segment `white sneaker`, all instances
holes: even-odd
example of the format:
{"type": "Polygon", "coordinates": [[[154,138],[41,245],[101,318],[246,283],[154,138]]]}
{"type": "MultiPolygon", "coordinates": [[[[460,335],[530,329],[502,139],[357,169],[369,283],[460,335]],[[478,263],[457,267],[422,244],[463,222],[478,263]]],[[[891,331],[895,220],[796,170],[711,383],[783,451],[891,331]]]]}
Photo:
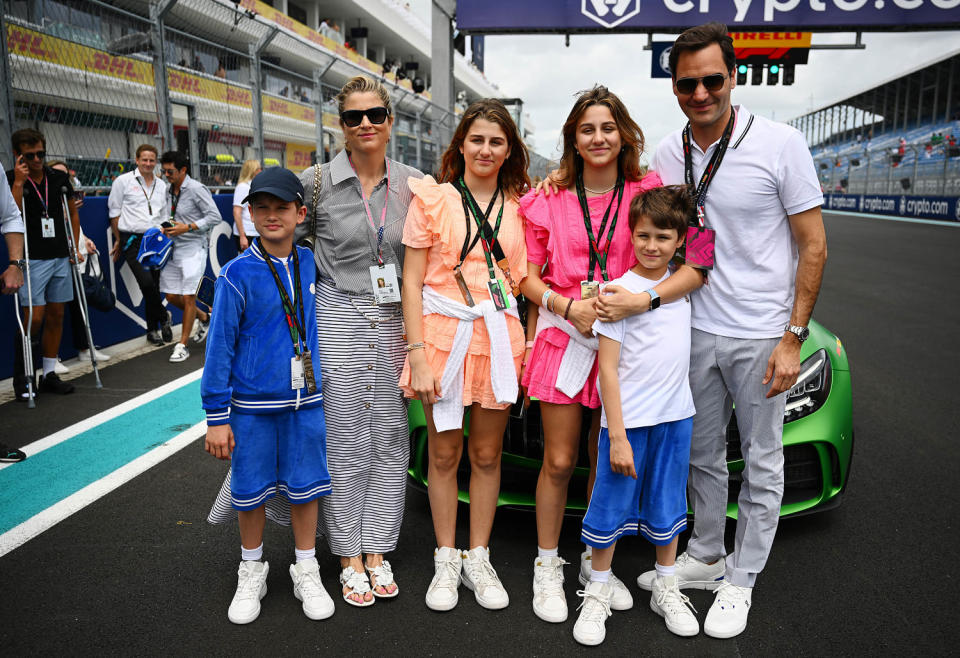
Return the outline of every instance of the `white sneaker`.
{"type": "Polygon", "coordinates": [[[650,606],[652,610],[664,618],[668,631],[680,636],[693,636],[699,634],[699,624],[695,614],[695,610],[690,602],[689,598],[681,593],[675,575],[658,577],[655,581],[653,591],[650,601],[650,606]]]}
{"type": "Polygon", "coordinates": [[[67,374],[69,372],[69,368],[61,362],[62,361],[58,358],[55,365],[54,372],[59,375],[67,374]]]}
{"type": "Polygon", "coordinates": [[[177,343],[174,347],[172,354],[169,358],[169,362],[174,363],[184,362],[190,355],[189,351],[186,346],[181,343],[177,343]]]}
{"type": "Polygon", "coordinates": [[[458,593],[457,589],[461,581],[462,561],[460,553],[456,548],[443,547],[435,550],[434,555],[435,574],[428,588],[425,599],[427,607],[436,611],[447,611],[453,609],[458,603],[458,593]]]}
{"type": "Polygon", "coordinates": [[[238,571],[238,583],[237,588],[228,610],[228,620],[236,624],[246,624],[252,622],[259,616],[261,608],[260,601],[267,593],[266,577],[269,571],[269,563],[258,561],[241,561],[238,571]]]}
{"type": "MultiPolygon", "coordinates": [[[[696,559],[683,552],[676,560],[676,576],[679,589],[691,589],[714,590],[718,588],[723,581],[725,573],[725,559],[721,557],[713,564],[707,564],[696,559]]],[[[653,584],[657,577],[656,569],[642,573],[637,579],[637,584],[642,590],[653,591],[653,584]]]]}
{"type": "MultiPolygon", "coordinates": [[[[612,610],[622,611],[632,609],[634,602],[632,595],[623,581],[616,577],[611,571],[609,580],[612,590],[611,602],[610,606],[612,610]]],[[[581,585],[585,586],[589,583],[592,570],[592,553],[589,551],[585,551],[581,554],[579,580],[581,585]]]]}
{"type": "Polygon", "coordinates": [[[207,322],[205,322],[197,318],[192,333],[192,338],[195,343],[202,343],[205,339],[209,330],[209,316],[207,322]]]}
{"type": "MultiPolygon", "coordinates": [[[[111,357],[107,354],[100,351],[94,348],[94,355],[98,363],[108,361],[111,357]]],[[[77,358],[81,361],[90,361],[90,350],[79,350],[77,358]]]]}
{"type": "Polygon", "coordinates": [[[297,600],[301,601],[304,614],[309,618],[315,620],[325,619],[333,615],[335,609],[333,600],[323,586],[319,572],[318,563],[314,557],[291,565],[289,571],[293,584],[293,591],[297,600]]]}
{"type": "Polygon", "coordinates": [[[509,603],[509,597],[489,559],[489,550],[484,547],[478,547],[462,553],[463,566],[462,579],[467,588],[474,591],[476,600],[482,607],[493,610],[505,608],[509,603]]]}
{"type": "Polygon", "coordinates": [[[612,615],[610,604],[612,593],[612,586],[608,583],[590,582],[584,590],[577,591],[577,595],[582,597],[583,601],[580,606],[580,614],[573,630],[574,639],[581,644],[592,646],[601,644],[605,638],[605,620],[612,615]]]}
{"type": "Polygon", "coordinates": [[[717,590],[714,602],[707,614],[704,625],[704,632],[709,636],[722,639],[737,636],[745,630],[752,599],[752,588],[735,586],[731,583],[724,581],[717,590]]]}
{"type": "Polygon", "coordinates": [[[564,582],[563,567],[567,562],[559,557],[537,557],[534,566],[533,593],[533,609],[537,617],[545,621],[553,623],[561,623],[567,620],[568,614],[568,608],[563,587],[564,582]]]}

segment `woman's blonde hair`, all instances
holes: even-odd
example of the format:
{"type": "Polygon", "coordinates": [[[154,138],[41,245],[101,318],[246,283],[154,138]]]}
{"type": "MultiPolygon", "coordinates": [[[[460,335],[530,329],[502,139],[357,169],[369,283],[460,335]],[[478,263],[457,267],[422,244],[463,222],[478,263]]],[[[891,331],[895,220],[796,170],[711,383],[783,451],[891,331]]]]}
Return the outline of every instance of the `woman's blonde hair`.
{"type": "Polygon", "coordinates": [[[256,173],[261,167],[260,161],[255,159],[247,159],[243,164],[238,179],[237,183],[250,182],[255,177],[256,173]]]}
{"type": "Polygon", "coordinates": [[[371,92],[377,94],[386,109],[389,117],[393,115],[392,102],[386,88],[380,82],[365,76],[360,75],[352,78],[342,87],[336,98],[339,114],[344,111],[347,98],[354,93],[358,93],[371,92]]]}

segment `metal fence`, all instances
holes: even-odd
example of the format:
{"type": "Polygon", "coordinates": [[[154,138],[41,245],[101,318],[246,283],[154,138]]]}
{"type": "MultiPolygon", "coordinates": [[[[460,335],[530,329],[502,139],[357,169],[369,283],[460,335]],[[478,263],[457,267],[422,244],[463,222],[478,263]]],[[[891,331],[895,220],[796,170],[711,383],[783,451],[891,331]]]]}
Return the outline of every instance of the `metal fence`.
{"type": "Polygon", "coordinates": [[[914,196],[960,196],[960,150],[943,145],[935,149],[926,149],[924,145],[906,144],[901,154],[900,148],[860,149],[833,154],[821,154],[814,157],[823,191],[850,194],[881,194],[914,196]]]}
{"type": "MultiPolygon", "coordinates": [[[[189,154],[193,176],[214,189],[234,186],[243,160],[253,159],[299,171],[318,161],[327,161],[343,147],[334,98],[342,83],[359,73],[384,80],[395,105],[395,121],[388,156],[432,172],[457,123],[457,116],[430,102],[429,92],[414,93],[410,80],[398,80],[376,63],[256,0],[24,0],[0,0],[0,17],[6,40],[6,73],[0,69],[0,99],[13,120],[0,123],[0,158],[10,167],[9,132],[29,126],[46,136],[48,159],[64,159],[87,191],[106,190],[117,175],[134,167],[135,148],[144,143],[189,154]]],[[[536,155],[537,168],[530,175],[544,175],[547,161],[536,155]]]]}

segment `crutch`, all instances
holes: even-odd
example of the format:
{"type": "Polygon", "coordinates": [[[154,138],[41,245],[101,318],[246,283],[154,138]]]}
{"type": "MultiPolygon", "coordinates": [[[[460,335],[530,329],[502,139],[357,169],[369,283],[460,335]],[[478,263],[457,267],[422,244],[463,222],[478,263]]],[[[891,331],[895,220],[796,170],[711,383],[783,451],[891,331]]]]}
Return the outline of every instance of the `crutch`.
{"type": "MultiPolygon", "coordinates": [[[[27,292],[28,312],[27,327],[25,331],[21,315],[21,289],[18,289],[15,295],[15,314],[21,335],[24,360],[24,374],[27,381],[28,401],[28,408],[36,408],[35,373],[32,349],[32,322],[33,312],[28,239],[26,227],[26,222],[24,223],[23,243],[25,268],[24,275],[27,292]]],[[[21,208],[21,215],[24,216],[21,208]]]]}
{"type": "Polygon", "coordinates": [[[78,296],[78,305],[81,311],[88,344],[89,351],[97,388],[102,388],[96,357],[96,351],[93,340],[89,320],[89,316],[84,284],[79,265],[79,250],[74,240],[72,226],[70,220],[70,210],[67,198],[67,189],[65,186],[60,189],[63,208],[63,217],[72,265],[74,287],[78,296]]]}

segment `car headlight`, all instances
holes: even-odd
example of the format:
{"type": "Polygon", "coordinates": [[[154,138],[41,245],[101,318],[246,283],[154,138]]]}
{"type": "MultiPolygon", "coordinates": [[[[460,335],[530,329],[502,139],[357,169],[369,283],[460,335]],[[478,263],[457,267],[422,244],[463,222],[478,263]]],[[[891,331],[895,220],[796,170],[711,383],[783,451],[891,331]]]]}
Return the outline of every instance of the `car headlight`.
{"type": "Polygon", "coordinates": [[[825,402],[829,394],[831,379],[830,359],[825,349],[820,349],[802,362],[799,375],[796,384],[787,394],[784,416],[784,422],[791,422],[809,415],[819,409],[825,402]]]}

